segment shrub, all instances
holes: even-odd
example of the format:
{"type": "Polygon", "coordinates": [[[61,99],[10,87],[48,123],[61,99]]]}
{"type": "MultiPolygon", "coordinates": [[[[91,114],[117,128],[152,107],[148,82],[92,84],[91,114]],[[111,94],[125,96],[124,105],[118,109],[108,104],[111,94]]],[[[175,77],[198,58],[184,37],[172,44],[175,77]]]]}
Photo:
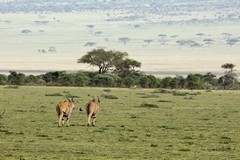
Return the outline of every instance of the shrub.
{"type": "Polygon", "coordinates": [[[114,95],[103,95],[101,96],[107,99],[118,99],[118,97],[114,95]]]}
{"type": "Polygon", "coordinates": [[[97,74],[97,75],[93,77],[91,82],[93,86],[108,87],[113,87],[114,85],[114,80],[112,76],[111,75],[103,74],[97,74]]]}
{"type": "Polygon", "coordinates": [[[154,104],[144,103],[143,103],[139,106],[137,107],[144,108],[159,108],[159,106],[154,104]]]}
{"type": "Polygon", "coordinates": [[[64,96],[62,94],[58,93],[55,93],[51,94],[45,94],[45,96],[64,96]]]}

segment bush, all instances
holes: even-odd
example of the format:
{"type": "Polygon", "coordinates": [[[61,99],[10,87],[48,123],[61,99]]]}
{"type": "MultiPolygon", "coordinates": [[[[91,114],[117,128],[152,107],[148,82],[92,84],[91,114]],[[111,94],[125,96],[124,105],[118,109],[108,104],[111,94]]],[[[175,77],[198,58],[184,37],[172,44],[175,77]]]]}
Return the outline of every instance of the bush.
{"type": "Polygon", "coordinates": [[[45,94],[45,96],[64,96],[62,94],[58,93],[55,93],[51,94],[45,94]]]}
{"type": "Polygon", "coordinates": [[[159,108],[159,106],[154,104],[144,103],[143,103],[139,106],[137,107],[144,108],[159,108]]]}
{"type": "Polygon", "coordinates": [[[96,74],[98,75],[94,76],[91,82],[91,83],[93,86],[106,87],[113,87],[114,85],[114,80],[112,76],[107,74],[96,74]]]}
{"type": "Polygon", "coordinates": [[[107,99],[118,99],[118,97],[114,95],[103,95],[101,96],[107,99]]]}

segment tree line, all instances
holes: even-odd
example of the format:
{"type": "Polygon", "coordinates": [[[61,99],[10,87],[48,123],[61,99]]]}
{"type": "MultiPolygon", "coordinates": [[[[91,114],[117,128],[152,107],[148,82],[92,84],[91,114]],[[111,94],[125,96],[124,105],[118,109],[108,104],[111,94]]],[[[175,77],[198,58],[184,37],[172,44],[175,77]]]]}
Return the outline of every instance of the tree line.
{"type": "Polygon", "coordinates": [[[218,77],[210,72],[203,74],[189,74],[185,77],[176,75],[175,77],[166,77],[160,78],[153,75],[149,75],[136,69],[141,67],[141,63],[135,60],[128,58],[128,54],[124,52],[114,51],[106,51],[102,49],[96,49],[89,52],[76,61],[79,63],[86,63],[98,67],[98,72],[93,72],[81,71],[74,73],[68,73],[65,71],[55,71],[35,76],[36,75],[26,75],[22,73],[18,73],[15,71],[10,71],[9,75],[0,74],[0,85],[33,85],[56,86],[75,86],[82,87],[86,86],[95,87],[127,87],[156,88],[179,89],[240,89],[240,83],[235,72],[235,65],[230,63],[223,64],[222,67],[225,71],[222,77],[218,77]]]}

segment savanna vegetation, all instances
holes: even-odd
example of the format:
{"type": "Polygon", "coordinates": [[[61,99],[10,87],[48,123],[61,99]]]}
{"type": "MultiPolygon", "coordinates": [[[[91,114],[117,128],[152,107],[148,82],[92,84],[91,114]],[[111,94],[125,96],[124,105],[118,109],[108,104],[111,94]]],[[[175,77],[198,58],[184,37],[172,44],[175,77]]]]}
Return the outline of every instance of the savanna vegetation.
{"type": "Polygon", "coordinates": [[[0,86],[1,112],[5,111],[0,120],[0,159],[6,160],[13,159],[106,159],[199,159],[204,160],[235,159],[239,159],[240,155],[240,140],[239,136],[240,132],[239,124],[240,108],[239,91],[221,90],[206,91],[202,90],[143,89],[137,88],[135,89],[125,88],[69,87],[21,86],[16,87],[8,86],[0,86]],[[75,109],[70,119],[70,126],[58,127],[58,120],[55,107],[58,102],[64,100],[69,95],[73,95],[75,102],[75,109]],[[95,127],[88,127],[86,112],[80,112],[78,108],[83,107],[88,101],[92,99],[92,96],[99,96],[101,100],[101,107],[95,127]]]}
{"type": "Polygon", "coordinates": [[[238,81],[234,64],[230,63],[223,64],[221,67],[223,70],[223,76],[218,77],[210,72],[203,74],[189,74],[185,77],[176,75],[175,77],[166,77],[160,78],[153,75],[149,75],[145,73],[138,70],[141,66],[141,62],[128,58],[128,54],[124,52],[114,51],[106,51],[102,49],[96,49],[89,52],[77,60],[77,63],[86,63],[90,65],[95,66],[99,71],[95,72],[80,71],[76,73],[68,73],[65,71],[60,71],[48,72],[45,74],[34,76],[36,75],[26,75],[22,73],[18,73],[15,71],[10,71],[10,75],[4,75],[0,74],[0,85],[29,85],[38,86],[36,85],[45,86],[76,86],[81,87],[85,86],[96,87],[130,87],[153,88],[178,89],[240,89],[240,82],[238,81]]]}

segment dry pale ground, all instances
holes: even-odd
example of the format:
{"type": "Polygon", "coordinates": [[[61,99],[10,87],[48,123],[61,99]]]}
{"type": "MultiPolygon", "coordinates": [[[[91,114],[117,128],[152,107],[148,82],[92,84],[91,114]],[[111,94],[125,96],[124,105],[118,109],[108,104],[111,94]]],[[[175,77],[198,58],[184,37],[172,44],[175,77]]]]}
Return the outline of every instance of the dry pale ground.
{"type": "Polygon", "coordinates": [[[106,13],[102,12],[96,13],[83,12],[85,13],[46,14],[42,15],[36,14],[0,14],[0,65],[0,72],[5,73],[11,70],[17,70],[21,71],[25,70],[36,71],[63,70],[97,70],[89,65],[77,64],[77,59],[93,49],[100,48],[124,51],[129,53],[129,57],[137,60],[142,63],[141,71],[154,72],[161,74],[168,74],[195,73],[201,73],[212,72],[217,74],[221,74],[225,71],[220,66],[225,63],[235,63],[237,71],[240,66],[240,56],[239,52],[240,46],[239,42],[232,46],[225,44],[228,38],[240,38],[239,27],[240,24],[222,24],[180,25],[169,25],[152,22],[146,22],[142,20],[136,21],[106,21],[106,13]],[[180,40],[192,40],[201,45],[200,47],[181,46],[175,42],[180,40]],[[119,41],[119,37],[129,37],[130,41],[125,45],[119,41]],[[207,45],[204,40],[212,38],[213,44],[207,45]],[[48,52],[49,47],[54,47],[57,52],[48,52]],[[93,42],[97,44],[93,46],[84,46],[89,42],[93,42]],[[46,25],[36,23],[40,21],[48,21],[46,25]],[[230,33],[231,37],[226,37],[221,33],[230,33]],[[160,39],[159,34],[165,34],[166,37],[160,39]],[[23,30],[30,30],[30,33],[22,33],[23,30]],[[153,40],[150,43],[144,42],[144,40],[153,40]],[[86,25],[95,25],[92,29],[86,25]],[[203,36],[197,36],[198,33],[203,33],[203,36]],[[139,29],[133,26],[139,24],[139,29]],[[170,36],[178,35],[174,38],[170,36]],[[43,49],[47,53],[42,53],[43,49]]]}

